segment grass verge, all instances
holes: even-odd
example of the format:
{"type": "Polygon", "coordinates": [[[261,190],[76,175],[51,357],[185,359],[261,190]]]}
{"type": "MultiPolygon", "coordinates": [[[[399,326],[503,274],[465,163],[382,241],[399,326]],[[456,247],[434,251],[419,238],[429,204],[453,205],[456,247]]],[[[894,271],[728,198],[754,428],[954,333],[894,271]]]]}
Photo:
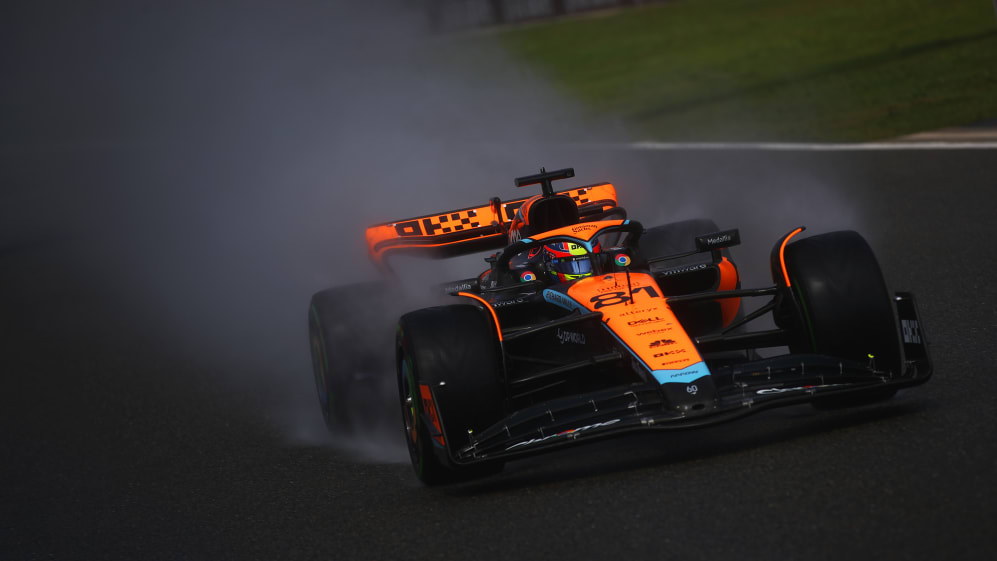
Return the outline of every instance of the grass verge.
{"type": "Polygon", "coordinates": [[[992,3],[980,0],[879,0],[679,0],[602,14],[572,18],[502,30],[498,35],[504,47],[551,78],[564,95],[579,99],[595,114],[620,115],[646,138],[665,140],[764,140],[859,141],[888,138],[921,131],[997,118],[997,21],[992,3]]]}

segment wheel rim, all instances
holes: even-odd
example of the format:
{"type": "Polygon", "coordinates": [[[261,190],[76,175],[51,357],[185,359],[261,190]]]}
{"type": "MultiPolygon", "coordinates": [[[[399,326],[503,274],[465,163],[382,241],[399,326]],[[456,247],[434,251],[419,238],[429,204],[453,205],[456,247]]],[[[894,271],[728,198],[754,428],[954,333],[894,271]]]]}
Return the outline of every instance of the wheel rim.
{"type": "Polygon", "coordinates": [[[418,391],[411,359],[402,348],[402,355],[399,362],[400,376],[400,397],[405,433],[411,459],[417,475],[422,476],[423,464],[423,457],[421,446],[418,416],[418,391]]]}
{"type": "Polygon", "coordinates": [[[417,417],[417,393],[410,361],[406,356],[401,362],[403,388],[402,393],[402,401],[403,415],[407,437],[410,443],[417,446],[418,442],[417,417]]]}

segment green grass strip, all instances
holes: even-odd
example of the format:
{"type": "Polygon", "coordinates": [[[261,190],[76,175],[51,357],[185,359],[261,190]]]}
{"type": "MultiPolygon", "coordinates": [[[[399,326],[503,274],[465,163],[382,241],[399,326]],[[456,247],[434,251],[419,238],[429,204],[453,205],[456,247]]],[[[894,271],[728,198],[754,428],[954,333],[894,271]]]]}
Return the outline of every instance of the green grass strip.
{"type": "Polygon", "coordinates": [[[997,21],[991,1],[977,0],[681,0],[506,29],[497,34],[501,43],[518,58],[552,79],[562,95],[580,100],[596,115],[619,115],[645,138],[664,140],[751,140],[862,141],[888,138],[920,131],[997,119],[997,21]]]}

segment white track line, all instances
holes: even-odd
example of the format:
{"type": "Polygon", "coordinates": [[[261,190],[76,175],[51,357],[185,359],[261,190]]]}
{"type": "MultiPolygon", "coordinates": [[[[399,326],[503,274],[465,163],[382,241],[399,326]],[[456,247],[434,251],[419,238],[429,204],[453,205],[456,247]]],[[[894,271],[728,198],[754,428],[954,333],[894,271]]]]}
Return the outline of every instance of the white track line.
{"type": "Polygon", "coordinates": [[[883,142],[861,143],[800,143],[778,142],[639,142],[618,145],[627,149],[653,151],[709,150],[780,151],[807,151],[830,152],[867,151],[953,150],[997,150],[997,141],[975,142],[936,142],[926,141],[924,142],[883,142]]]}

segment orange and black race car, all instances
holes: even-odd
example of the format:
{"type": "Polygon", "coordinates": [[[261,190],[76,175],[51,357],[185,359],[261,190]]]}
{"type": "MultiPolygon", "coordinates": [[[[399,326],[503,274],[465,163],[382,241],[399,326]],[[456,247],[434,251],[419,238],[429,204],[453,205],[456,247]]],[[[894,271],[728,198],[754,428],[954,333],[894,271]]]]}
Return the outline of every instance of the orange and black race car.
{"type": "Polygon", "coordinates": [[[371,257],[388,273],[392,256],[409,254],[445,257],[500,250],[485,259],[489,267],[482,274],[443,285],[452,303],[407,312],[397,320],[393,344],[367,320],[394,298],[390,282],[334,288],[314,295],[309,315],[313,362],[322,411],[331,427],[342,428],[350,423],[350,409],[364,383],[384,378],[379,361],[393,362],[406,438],[417,476],[427,485],[494,473],[508,460],[570,444],[631,431],[685,429],[732,420],[769,407],[809,402],[819,407],[844,407],[887,399],[899,389],[927,381],[932,367],[912,294],[889,292],[873,252],[860,234],[845,230],[802,238],[797,227],[775,242],[771,257],[772,286],[743,289],[729,249],[741,242],[738,229],[719,230],[712,221],[699,219],[646,228],[626,216],[612,184],[604,183],[555,192],[552,182],[575,176],[571,168],[516,179],[516,186],[541,185],[542,194],[505,203],[496,197],[485,205],[372,226],[366,232],[371,257]],[[768,328],[752,329],[753,321],[769,316],[768,328]],[[750,300],[761,303],[746,313],[741,304],[750,300]]]}

